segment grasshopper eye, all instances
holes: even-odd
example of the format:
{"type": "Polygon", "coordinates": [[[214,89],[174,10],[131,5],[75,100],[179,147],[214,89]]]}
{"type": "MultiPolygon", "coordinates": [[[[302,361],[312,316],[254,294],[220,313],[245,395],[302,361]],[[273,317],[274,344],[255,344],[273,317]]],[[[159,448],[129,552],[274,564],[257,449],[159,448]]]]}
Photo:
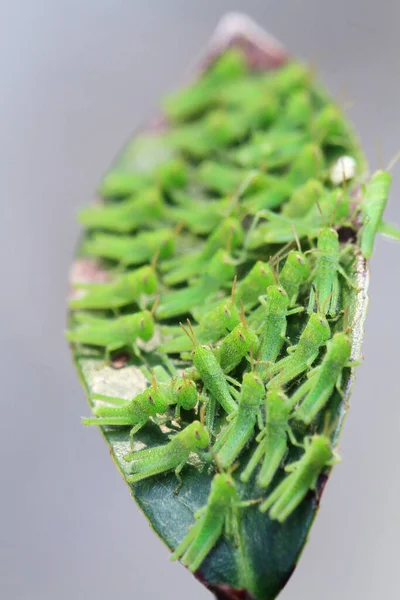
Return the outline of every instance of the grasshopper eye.
{"type": "Polygon", "coordinates": [[[225,316],[229,318],[231,315],[230,311],[229,311],[228,307],[225,306],[224,308],[224,312],[225,316]]]}
{"type": "Polygon", "coordinates": [[[140,322],[139,323],[139,327],[140,329],[144,329],[145,322],[144,318],[141,318],[140,322]]]}
{"type": "Polygon", "coordinates": [[[320,324],[325,327],[327,326],[327,322],[321,317],[319,319],[320,324]]]}
{"type": "Polygon", "coordinates": [[[151,394],[149,394],[148,397],[148,401],[153,407],[154,405],[154,400],[151,394]]]}
{"type": "Polygon", "coordinates": [[[296,258],[297,260],[300,265],[304,265],[305,263],[305,261],[303,257],[302,256],[298,254],[297,256],[296,254],[296,258]]]}
{"type": "Polygon", "coordinates": [[[280,287],[276,288],[278,289],[278,291],[281,295],[285,295],[286,293],[284,289],[280,287]]]}
{"type": "Polygon", "coordinates": [[[239,337],[241,341],[245,341],[245,336],[244,338],[243,332],[239,331],[238,333],[238,337],[239,337]]]}
{"type": "Polygon", "coordinates": [[[200,440],[200,434],[198,430],[195,430],[194,434],[196,438],[196,439],[200,440]]]}

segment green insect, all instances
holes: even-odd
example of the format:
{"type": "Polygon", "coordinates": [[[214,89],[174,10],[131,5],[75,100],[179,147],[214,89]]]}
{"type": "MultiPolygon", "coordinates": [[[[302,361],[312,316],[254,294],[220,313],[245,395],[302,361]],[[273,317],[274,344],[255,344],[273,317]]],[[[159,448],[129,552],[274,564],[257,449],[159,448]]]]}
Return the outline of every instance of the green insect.
{"type": "Polygon", "coordinates": [[[392,178],[389,172],[380,170],[373,174],[370,181],[366,186],[362,204],[360,208],[363,216],[363,226],[360,232],[360,244],[362,253],[365,258],[370,258],[373,252],[376,234],[379,230],[382,220],[383,213],[388,199],[392,178]]]}
{"type": "Polygon", "coordinates": [[[208,423],[212,422],[215,410],[215,404],[218,403],[227,414],[237,411],[237,404],[232,396],[226,377],[212,349],[207,346],[201,345],[197,340],[189,320],[187,329],[181,324],[183,330],[191,341],[193,346],[192,357],[193,364],[196,369],[203,384],[210,396],[210,403],[207,409],[210,416],[208,416],[208,423]]]}
{"type": "Polygon", "coordinates": [[[112,281],[101,283],[77,284],[74,286],[79,292],[79,296],[74,298],[69,301],[69,307],[73,310],[115,310],[139,300],[142,295],[153,295],[157,290],[159,285],[155,269],[155,260],[152,265],[148,265],[115,277],[112,281]]]}
{"type": "Polygon", "coordinates": [[[316,197],[321,203],[321,198],[325,195],[326,191],[323,185],[319,180],[314,179],[310,179],[295,190],[287,203],[283,205],[281,213],[284,216],[290,219],[296,219],[305,217],[315,205],[316,197]]]}
{"type": "Polygon", "coordinates": [[[268,383],[267,388],[275,387],[279,385],[283,386],[293,380],[309,368],[318,356],[320,348],[330,339],[331,333],[328,322],[323,314],[319,313],[312,313],[301,335],[297,344],[287,349],[289,356],[283,358],[269,368],[268,374],[275,377],[268,383]]]}
{"type": "Polygon", "coordinates": [[[167,444],[130,453],[125,456],[124,460],[131,463],[130,474],[126,478],[129,483],[135,483],[147,478],[174,470],[180,485],[183,483],[179,474],[188,461],[189,455],[193,452],[199,454],[209,446],[209,435],[207,429],[198,421],[194,421],[175,435],[172,438],[167,444]]]}
{"type": "Polygon", "coordinates": [[[261,211],[279,208],[285,201],[289,199],[292,194],[294,189],[291,183],[284,178],[278,176],[267,174],[260,174],[258,178],[259,184],[263,188],[253,194],[249,195],[242,203],[243,209],[245,214],[257,215],[261,211]]]}
{"type": "MultiPolygon", "coordinates": [[[[235,302],[243,305],[246,311],[248,311],[255,307],[260,302],[259,298],[265,293],[265,289],[274,282],[274,276],[269,263],[258,260],[250,270],[235,287],[235,302]]],[[[197,320],[202,320],[209,311],[208,303],[207,306],[198,307],[193,314],[197,320]]],[[[215,301],[215,307],[225,305],[225,299],[215,301]]]]}
{"type": "MultiPolygon", "coordinates": [[[[275,360],[280,352],[278,351],[279,339],[271,332],[278,331],[280,325],[286,332],[286,317],[297,312],[304,310],[300,307],[289,310],[289,306],[295,306],[301,288],[309,276],[310,271],[306,257],[302,252],[293,250],[289,253],[279,276],[279,285],[269,286],[275,295],[274,301],[268,297],[268,287],[267,290],[267,296],[259,297],[262,305],[253,312],[250,318],[250,322],[254,328],[262,328],[264,332],[262,336],[269,350],[265,347],[264,357],[260,360],[275,360]],[[278,293],[277,288],[284,291],[285,294],[278,293]],[[275,356],[275,359],[267,358],[267,355],[272,357],[275,356]],[[282,308],[285,304],[286,309],[282,308]],[[277,351],[276,357],[275,350],[277,351]]],[[[276,280],[278,279],[270,270],[276,280]]],[[[279,344],[281,349],[282,343],[279,344]]]]}
{"type": "Polygon", "coordinates": [[[310,274],[310,270],[306,256],[300,251],[291,250],[289,253],[279,276],[280,283],[288,295],[289,301],[289,306],[295,306],[302,285],[304,285],[310,274]]]}
{"type": "Polygon", "coordinates": [[[192,311],[195,307],[203,304],[208,298],[212,296],[222,287],[231,283],[235,274],[235,268],[231,257],[224,250],[219,250],[211,259],[205,268],[204,273],[194,284],[182,289],[172,290],[163,295],[157,313],[158,319],[164,319],[185,314],[192,311]]]}
{"type": "Polygon", "coordinates": [[[240,523],[238,512],[240,508],[248,507],[258,501],[256,500],[240,501],[233,478],[230,474],[221,473],[214,476],[211,485],[211,491],[206,505],[194,514],[195,522],[184,539],[171,556],[172,561],[179,559],[192,572],[197,571],[206,557],[216,544],[224,531],[228,536],[232,536],[238,543],[240,523]]]}
{"type": "Polygon", "coordinates": [[[241,78],[247,70],[247,64],[244,55],[236,50],[232,49],[225,53],[211,66],[200,80],[191,86],[178,91],[169,96],[164,104],[164,109],[168,117],[175,122],[186,121],[198,116],[211,107],[215,105],[220,89],[223,89],[230,81],[234,81],[241,78]]]}
{"type": "MultiPolygon", "coordinates": [[[[293,93],[294,93],[300,90],[309,89],[311,83],[312,71],[306,66],[298,62],[292,61],[283,66],[283,67],[267,73],[266,77],[270,81],[272,89],[274,89],[285,102],[293,93]]],[[[281,118],[284,122],[284,117],[281,118]]]]}
{"type": "Polygon", "coordinates": [[[164,415],[170,405],[177,405],[175,417],[179,417],[180,409],[190,410],[195,407],[199,400],[199,395],[193,381],[185,377],[172,379],[168,384],[157,382],[153,375],[152,385],[148,387],[142,392],[136,395],[132,400],[128,400],[96,394],[91,397],[95,400],[101,400],[110,406],[97,406],[93,408],[93,413],[96,417],[83,419],[83,425],[112,426],[132,426],[130,433],[131,446],[133,442],[133,437],[148,421],[150,417],[158,424],[165,423],[165,419],[160,421],[156,415],[164,415]]]}
{"type": "Polygon", "coordinates": [[[300,460],[290,464],[284,469],[289,473],[260,506],[260,511],[265,512],[269,509],[269,517],[280,522],[284,522],[297,507],[305,497],[309,490],[316,491],[319,477],[324,470],[338,463],[339,459],[332,450],[330,438],[325,435],[314,435],[313,437],[305,439],[305,451],[300,460]]]}
{"type": "Polygon", "coordinates": [[[335,104],[330,104],[326,106],[318,113],[313,121],[312,126],[313,135],[318,142],[326,146],[339,146],[346,150],[352,137],[351,127],[343,117],[342,111],[335,104]]]}
{"type": "Polygon", "coordinates": [[[288,128],[301,129],[309,130],[314,114],[314,107],[311,98],[310,90],[301,89],[296,91],[288,97],[284,112],[284,126],[288,128]]]}
{"type": "Polygon", "coordinates": [[[274,276],[269,263],[258,260],[249,271],[237,285],[235,298],[237,302],[242,302],[246,310],[250,310],[259,303],[259,297],[265,292],[266,288],[274,282],[274,276]]]}
{"type": "Polygon", "coordinates": [[[317,256],[315,269],[312,275],[312,285],[308,307],[308,312],[311,313],[316,306],[318,298],[320,309],[324,314],[328,314],[333,317],[337,314],[339,303],[340,290],[339,277],[339,273],[351,287],[356,287],[340,264],[340,260],[343,255],[351,249],[351,246],[347,246],[341,251],[337,232],[333,229],[328,227],[321,230],[318,236],[317,248],[316,253],[317,256]]]}
{"type": "Polygon", "coordinates": [[[257,351],[257,355],[259,362],[258,371],[263,378],[268,372],[268,366],[276,361],[285,340],[288,314],[289,298],[285,290],[278,285],[273,285],[268,287],[265,302],[265,306],[262,307],[264,312],[263,320],[260,333],[260,342],[257,351]]]}
{"type": "MultiPolygon", "coordinates": [[[[137,193],[142,193],[142,191],[155,183],[163,189],[167,191],[185,186],[187,179],[187,167],[183,161],[179,159],[171,158],[162,162],[156,161],[155,166],[151,169],[140,170],[136,172],[120,170],[115,170],[108,173],[101,184],[99,191],[100,195],[104,198],[120,198],[130,196],[137,193]]],[[[150,142],[151,150],[146,150],[150,153],[152,161],[154,159],[154,152],[160,152],[160,148],[154,149],[152,139],[148,138],[146,143],[150,142]]],[[[161,155],[172,154],[165,147],[161,149],[161,155]]],[[[162,139],[159,140],[162,146],[162,139]]]]}
{"type": "Polygon", "coordinates": [[[262,423],[261,404],[265,396],[265,391],[264,386],[261,380],[256,374],[250,372],[244,374],[239,399],[238,407],[235,412],[228,416],[229,423],[222,431],[219,435],[212,451],[214,459],[221,469],[227,469],[232,466],[234,462],[240,453],[253,436],[257,420],[260,426],[262,423]]]}
{"type": "MultiPolygon", "coordinates": [[[[232,295],[230,300],[225,299],[219,303],[202,317],[200,319],[199,326],[192,327],[197,339],[200,343],[210,343],[218,341],[229,332],[231,332],[240,322],[240,316],[239,311],[235,305],[235,282],[232,288],[232,295]]],[[[159,349],[161,352],[172,353],[181,353],[192,349],[192,341],[185,335],[181,335],[161,345],[159,349]]]]}
{"type": "Polygon", "coordinates": [[[188,123],[175,128],[168,134],[170,142],[173,148],[196,159],[201,159],[206,157],[217,149],[223,149],[240,140],[245,137],[252,124],[249,115],[243,112],[235,111],[226,111],[218,108],[207,113],[202,119],[195,122],[188,123]]]}
{"type": "Polygon", "coordinates": [[[196,198],[194,202],[194,194],[186,191],[179,190],[171,195],[174,205],[166,207],[164,212],[168,218],[180,223],[187,229],[196,235],[209,235],[218,227],[226,216],[232,212],[232,207],[233,201],[229,198],[214,200],[206,197],[202,200],[197,193],[196,198]]]}
{"type": "MultiPolygon", "coordinates": [[[[263,222],[251,232],[247,247],[251,250],[255,250],[267,244],[285,244],[296,240],[296,235],[300,238],[306,237],[311,238],[317,237],[320,230],[327,222],[331,222],[335,227],[344,226],[355,227],[351,221],[351,199],[345,189],[336,189],[331,192],[325,192],[319,199],[315,196],[314,203],[303,217],[290,217],[283,212],[277,213],[265,209],[257,216],[267,218],[269,222],[263,222]]],[[[285,207],[291,204],[290,199],[285,207]]]]}
{"type": "Polygon", "coordinates": [[[164,278],[165,285],[175,285],[198,275],[202,273],[207,266],[207,264],[218,251],[228,247],[232,251],[241,245],[244,237],[244,233],[240,222],[234,218],[226,218],[208,238],[201,250],[197,251],[192,254],[186,254],[184,262],[180,256],[164,262],[162,266],[162,271],[168,271],[164,278]]]}
{"type": "Polygon", "coordinates": [[[286,177],[288,181],[294,186],[303,185],[308,180],[312,178],[319,179],[324,175],[325,165],[325,160],[324,155],[320,147],[312,142],[304,145],[292,163],[286,177]]]}
{"type": "Polygon", "coordinates": [[[156,187],[150,187],[121,202],[90,206],[81,210],[78,216],[78,221],[88,229],[101,229],[121,233],[127,233],[135,231],[144,225],[151,224],[162,218],[163,212],[163,202],[160,190],[156,187]]]}
{"type": "Polygon", "coordinates": [[[308,373],[308,378],[296,391],[290,398],[291,407],[298,405],[294,413],[294,418],[303,422],[309,425],[320,411],[324,408],[336,386],[339,392],[343,397],[343,393],[340,387],[343,369],[358,364],[350,361],[351,351],[351,340],[345,332],[339,332],[334,335],[327,345],[327,351],[320,365],[308,373]]]}
{"type": "Polygon", "coordinates": [[[154,322],[153,317],[157,304],[157,300],[154,304],[151,312],[147,310],[111,319],[83,314],[76,315],[75,319],[77,323],[74,329],[66,332],[66,338],[71,342],[75,344],[82,344],[100,347],[105,349],[106,359],[109,360],[112,352],[123,349],[127,346],[132,346],[134,353],[138,354],[137,340],[149,341],[154,336],[154,322]]]}
{"type": "MultiPolygon", "coordinates": [[[[199,184],[203,185],[207,189],[218,194],[223,195],[233,194],[249,176],[249,170],[222,163],[215,161],[207,160],[200,165],[196,172],[196,178],[199,184]]],[[[264,188],[263,174],[259,173],[253,177],[251,182],[247,187],[247,194],[264,188]]]]}
{"type": "Polygon", "coordinates": [[[175,253],[177,232],[167,228],[161,228],[154,231],[144,231],[139,233],[133,237],[129,236],[116,235],[99,232],[85,241],[83,248],[84,252],[89,255],[116,261],[125,266],[137,265],[148,263],[158,253],[160,259],[165,259],[170,257],[175,253]]]}
{"type": "Polygon", "coordinates": [[[258,346],[258,339],[257,335],[248,325],[245,319],[243,310],[240,316],[241,322],[227,335],[223,339],[221,344],[215,352],[220,365],[224,373],[229,373],[238,366],[245,357],[254,355],[258,346]]]}
{"type": "Polygon", "coordinates": [[[268,131],[266,132],[255,132],[249,142],[232,151],[230,155],[234,162],[243,167],[250,168],[260,168],[264,170],[269,170],[286,167],[293,161],[306,141],[310,137],[302,132],[294,131],[268,131]]]}
{"type": "Polygon", "coordinates": [[[289,423],[289,415],[291,410],[291,406],[286,395],[277,389],[272,388],[266,395],[265,404],[266,423],[259,434],[256,439],[258,445],[247,465],[241,474],[241,479],[244,483],[248,482],[257,465],[262,463],[257,478],[257,483],[260,487],[264,488],[270,485],[284,458],[288,449],[288,437],[294,441],[292,432],[289,423]]]}

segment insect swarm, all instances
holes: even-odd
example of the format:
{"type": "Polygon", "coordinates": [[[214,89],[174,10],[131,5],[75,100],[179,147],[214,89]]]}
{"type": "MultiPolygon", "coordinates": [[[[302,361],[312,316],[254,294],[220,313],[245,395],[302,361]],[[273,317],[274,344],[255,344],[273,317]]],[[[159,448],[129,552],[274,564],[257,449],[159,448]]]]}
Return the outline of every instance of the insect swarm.
{"type": "Polygon", "coordinates": [[[127,483],[153,528],[178,558],[218,595],[251,597],[257,600],[273,600],[285,584],[299,558],[327,476],[336,459],[334,450],[347,408],[353,372],[358,360],[366,307],[365,257],[370,257],[377,232],[398,236],[395,229],[382,220],[389,187],[388,173],[380,171],[368,180],[364,158],[349,122],[324,91],[309,68],[287,57],[277,45],[272,53],[250,33],[237,32],[211,51],[200,75],[164,102],[165,119],[160,129],[144,131],[128,147],[99,185],[100,205],[80,213],[86,224],[79,257],[95,261],[97,271],[108,276],[105,284],[89,280],[74,289],[68,333],[76,363],[94,413],[90,421],[99,426],[127,483]],[[322,246],[322,230],[334,241],[334,269],[322,264],[328,253],[322,246]],[[153,370],[155,380],[143,391],[143,373],[153,370]],[[355,329],[347,332],[342,311],[346,306],[355,329]],[[193,397],[187,404],[178,400],[180,386],[193,397]],[[175,470],[183,485],[177,491],[175,470]],[[160,295],[159,304],[154,309],[154,297],[160,295]],[[134,350],[122,359],[127,347],[134,350]]]}

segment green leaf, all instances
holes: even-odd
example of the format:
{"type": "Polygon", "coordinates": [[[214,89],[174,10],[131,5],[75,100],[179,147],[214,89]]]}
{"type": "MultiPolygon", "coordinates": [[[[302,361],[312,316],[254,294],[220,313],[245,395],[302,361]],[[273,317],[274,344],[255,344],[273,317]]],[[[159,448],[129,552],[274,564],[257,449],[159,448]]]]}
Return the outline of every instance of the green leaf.
{"type": "MultiPolygon", "coordinates": [[[[311,492],[292,515],[282,524],[271,520],[254,505],[241,512],[239,544],[235,546],[230,538],[222,537],[207,557],[195,576],[220,599],[240,599],[273,600],[285,585],[296,565],[317,512],[320,498],[327,479],[325,473],[319,480],[317,493],[311,492]]],[[[183,484],[178,494],[175,493],[177,483],[174,473],[153,477],[129,487],[133,497],[157,534],[172,551],[178,546],[194,521],[194,513],[206,504],[213,473],[209,472],[208,465],[193,457],[182,473],[183,484]]],[[[75,365],[90,402],[92,393],[131,398],[144,389],[145,381],[139,359],[122,359],[120,364],[107,365],[103,355],[84,348],[74,347],[73,354],[75,365]]],[[[223,24],[209,46],[202,67],[228,47],[235,44],[245,49],[249,63],[261,68],[279,67],[286,59],[285,51],[267,37],[262,37],[257,29],[246,21],[232,21],[223,24]]],[[[342,302],[348,309],[350,322],[356,322],[352,332],[352,359],[359,359],[367,301],[368,276],[365,260],[358,254],[354,269],[348,273],[358,286],[357,290],[347,288],[342,302]]],[[[133,140],[120,156],[114,168],[129,173],[133,165],[142,172],[145,181],[152,168],[173,156],[155,132],[153,145],[146,139],[145,148],[141,148],[140,142],[133,140]]],[[[101,427],[101,431],[113,459],[123,478],[129,474],[129,465],[123,458],[129,450],[129,428],[101,427]]],[[[334,438],[338,436],[344,420],[353,382],[353,372],[348,368],[342,387],[345,391],[345,402],[336,391],[329,403],[330,421],[336,424],[334,438]]],[[[83,278],[86,282],[101,280],[105,274],[95,262],[84,257],[79,253],[72,272],[72,280],[83,278]]],[[[135,448],[157,446],[167,442],[168,430],[154,425],[146,425],[135,437],[135,448]]],[[[252,477],[248,485],[237,483],[241,499],[255,498],[261,494],[252,477]]],[[[143,355],[146,367],[153,367],[159,360],[156,349],[148,348],[143,355]]],[[[253,441],[239,468],[238,473],[256,447],[253,441]]],[[[299,450],[293,447],[286,462],[290,462],[299,455],[299,450]]],[[[141,180],[134,183],[140,188],[141,180]]],[[[285,475],[282,469],[279,478],[285,475]]]]}

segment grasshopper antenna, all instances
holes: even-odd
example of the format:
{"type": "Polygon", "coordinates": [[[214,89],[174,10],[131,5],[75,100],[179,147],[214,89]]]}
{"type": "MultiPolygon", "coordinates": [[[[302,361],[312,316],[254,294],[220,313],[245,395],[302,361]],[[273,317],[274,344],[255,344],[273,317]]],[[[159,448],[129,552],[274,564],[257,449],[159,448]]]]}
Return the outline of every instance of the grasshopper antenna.
{"type": "Polygon", "coordinates": [[[272,275],[277,286],[278,284],[279,286],[279,265],[281,258],[282,257],[278,257],[275,263],[272,257],[270,257],[269,262],[272,275]]]}
{"type": "Polygon", "coordinates": [[[150,312],[151,317],[154,317],[155,313],[159,303],[160,299],[160,295],[158,295],[154,302],[154,303],[150,312]]]}
{"type": "Polygon", "coordinates": [[[247,326],[247,321],[245,315],[245,310],[244,305],[242,300],[240,300],[240,311],[239,315],[241,322],[243,325],[244,329],[247,329],[248,325],[247,326]]]}
{"type": "Polygon", "coordinates": [[[187,327],[186,327],[180,322],[179,324],[182,329],[184,332],[188,337],[194,346],[198,346],[199,344],[191,323],[189,319],[187,319],[187,327]]]}
{"type": "Polygon", "coordinates": [[[291,224],[294,237],[296,244],[297,247],[299,252],[302,253],[302,250],[299,238],[295,227],[293,223],[291,224]]]}
{"type": "Polygon", "coordinates": [[[159,257],[160,253],[160,249],[157,249],[157,250],[152,260],[150,265],[153,270],[155,270],[159,257]]]}
{"type": "Polygon", "coordinates": [[[157,386],[157,382],[154,371],[153,369],[150,370],[151,374],[151,378],[152,386],[155,392],[157,392],[158,388],[157,386]]]}
{"type": "Polygon", "coordinates": [[[385,170],[389,172],[390,172],[400,159],[400,150],[395,153],[395,154],[389,162],[385,170]]]}
{"type": "Polygon", "coordinates": [[[237,189],[236,193],[233,196],[233,200],[236,202],[240,200],[240,199],[246,191],[254,179],[259,175],[260,171],[259,171],[255,169],[249,172],[244,179],[240,184],[237,189]]]}
{"type": "Polygon", "coordinates": [[[231,295],[231,303],[234,307],[235,299],[237,284],[237,275],[235,275],[232,286],[231,295]]]}

